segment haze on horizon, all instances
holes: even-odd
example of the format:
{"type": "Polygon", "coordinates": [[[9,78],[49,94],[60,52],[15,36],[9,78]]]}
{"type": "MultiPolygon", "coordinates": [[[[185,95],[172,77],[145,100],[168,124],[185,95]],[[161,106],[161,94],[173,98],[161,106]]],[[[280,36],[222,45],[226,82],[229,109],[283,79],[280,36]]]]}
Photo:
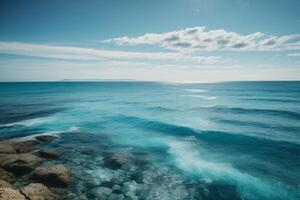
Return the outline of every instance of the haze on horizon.
{"type": "Polygon", "coordinates": [[[2,0],[0,4],[0,81],[54,81],[66,79],[129,79],[151,81],[178,82],[208,82],[250,80],[300,80],[300,1],[294,0],[276,0],[272,1],[246,0],[165,0],[161,1],[131,0],[122,1],[110,0],[97,1],[45,0],[47,1],[30,0],[26,1],[2,0]]]}

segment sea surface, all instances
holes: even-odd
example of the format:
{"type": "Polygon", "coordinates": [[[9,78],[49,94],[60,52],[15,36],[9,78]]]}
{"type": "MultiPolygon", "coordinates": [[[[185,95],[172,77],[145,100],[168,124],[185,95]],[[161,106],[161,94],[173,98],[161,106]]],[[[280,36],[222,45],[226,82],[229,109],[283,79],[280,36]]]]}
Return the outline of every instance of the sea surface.
{"type": "Polygon", "coordinates": [[[112,193],[118,194],[119,199],[179,200],[183,199],[272,200],[300,200],[300,82],[234,82],[207,84],[176,84],[145,82],[54,82],[32,83],[0,83],[0,139],[12,138],[20,140],[29,139],[39,134],[51,134],[58,137],[46,147],[63,153],[58,160],[49,161],[48,164],[63,163],[71,168],[72,174],[72,183],[66,199],[105,199],[112,193]],[[110,156],[120,156],[124,161],[124,165],[119,166],[106,161],[110,156]]]}

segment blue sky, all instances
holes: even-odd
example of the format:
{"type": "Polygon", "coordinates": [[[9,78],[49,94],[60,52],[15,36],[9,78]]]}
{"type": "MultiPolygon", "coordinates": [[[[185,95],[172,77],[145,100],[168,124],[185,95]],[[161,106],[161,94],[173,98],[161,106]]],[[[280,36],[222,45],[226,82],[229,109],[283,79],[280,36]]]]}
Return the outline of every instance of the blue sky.
{"type": "Polygon", "coordinates": [[[300,1],[296,0],[159,0],[139,0],[63,1],[53,0],[49,1],[29,0],[25,1],[1,0],[0,5],[0,81],[46,81],[66,79],[132,79],[158,81],[189,82],[207,82],[241,80],[300,80],[300,1]]]}

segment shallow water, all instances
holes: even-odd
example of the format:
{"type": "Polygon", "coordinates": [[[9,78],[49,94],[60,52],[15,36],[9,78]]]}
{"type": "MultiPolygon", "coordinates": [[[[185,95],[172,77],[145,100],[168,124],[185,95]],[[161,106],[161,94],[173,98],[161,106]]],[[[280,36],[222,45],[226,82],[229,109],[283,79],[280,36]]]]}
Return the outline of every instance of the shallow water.
{"type": "Polygon", "coordinates": [[[0,139],[8,138],[29,139],[38,134],[52,134],[60,136],[47,147],[63,152],[62,158],[47,163],[63,162],[71,168],[73,181],[66,199],[104,199],[114,194],[116,198],[139,199],[238,199],[254,200],[259,199],[300,199],[300,82],[241,82],[206,84],[169,84],[142,82],[85,82],[81,83],[61,82],[51,83],[0,83],[0,139]],[[130,160],[122,166],[116,166],[106,160],[113,155],[118,155],[130,160]]]}

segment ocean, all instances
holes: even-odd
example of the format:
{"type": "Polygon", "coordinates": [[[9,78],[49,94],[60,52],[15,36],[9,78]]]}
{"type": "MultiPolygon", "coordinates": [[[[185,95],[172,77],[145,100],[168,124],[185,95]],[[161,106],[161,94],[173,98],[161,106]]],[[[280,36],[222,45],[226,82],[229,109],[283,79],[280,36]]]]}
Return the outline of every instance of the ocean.
{"type": "Polygon", "coordinates": [[[63,153],[61,157],[48,163],[63,163],[71,169],[72,182],[66,199],[105,199],[103,187],[112,188],[119,188],[119,194],[124,194],[125,199],[171,200],[182,199],[274,200],[293,200],[300,199],[300,82],[232,82],[201,84],[185,84],[142,82],[52,82],[30,83],[0,83],[0,139],[9,139],[26,140],[40,134],[50,134],[58,137],[46,147],[63,153]],[[106,161],[107,156],[118,155],[124,159],[124,166],[116,166],[106,161]]]}

